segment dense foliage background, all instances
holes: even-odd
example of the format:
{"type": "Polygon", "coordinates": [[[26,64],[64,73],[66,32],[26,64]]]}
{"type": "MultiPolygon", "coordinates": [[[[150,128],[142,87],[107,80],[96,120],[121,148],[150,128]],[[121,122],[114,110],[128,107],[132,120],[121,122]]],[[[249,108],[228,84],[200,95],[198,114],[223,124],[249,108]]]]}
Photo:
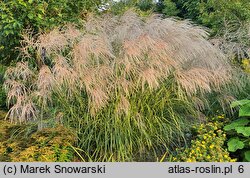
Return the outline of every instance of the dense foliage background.
{"type": "Polygon", "coordinates": [[[74,0],[27,0],[2,0],[0,3],[0,36],[1,40],[0,42],[1,62],[9,63],[11,60],[15,60],[17,58],[18,54],[16,47],[20,46],[21,34],[24,29],[31,29],[34,34],[47,31],[52,29],[57,26],[70,22],[78,23],[83,20],[87,12],[97,11],[98,7],[104,2],[100,0],[91,1],[89,0],[84,1],[74,0]]]}

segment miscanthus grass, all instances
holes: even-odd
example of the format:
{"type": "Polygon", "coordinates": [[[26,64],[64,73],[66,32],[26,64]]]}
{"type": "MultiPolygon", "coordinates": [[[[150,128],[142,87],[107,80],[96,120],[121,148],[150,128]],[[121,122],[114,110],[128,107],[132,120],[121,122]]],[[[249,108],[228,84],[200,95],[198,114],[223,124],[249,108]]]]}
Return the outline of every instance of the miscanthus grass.
{"type": "Polygon", "coordinates": [[[222,53],[206,40],[208,34],[200,27],[194,26],[188,21],[180,21],[173,19],[163,19],[155,15],[148,18],[142,19],[129,10],[122,16],[118,17],[108,16],[89,18],[83,29],[78,29],[71,25],[32,37],[29,31],[23,35],[22,46],[21,50],[24,60],[13,67],[8,68],[5,77],[5,86],[8,93],[8,104],[10,108],[8,116],[12,122],[43,121],[51,119],[73,129],[78,134],[77,151],[84,160],[95,161],[140,161],[155,160],[167,151],[185,141],[185,133],[191,123],[204,118],[201,111],[206,108],[208,101],[206,97],[206,93],[222,93],[234,80],[233,70],[226,60],[222,53]],[[36,65],[30,63],[31,59],[36,59],[36,65]]]}

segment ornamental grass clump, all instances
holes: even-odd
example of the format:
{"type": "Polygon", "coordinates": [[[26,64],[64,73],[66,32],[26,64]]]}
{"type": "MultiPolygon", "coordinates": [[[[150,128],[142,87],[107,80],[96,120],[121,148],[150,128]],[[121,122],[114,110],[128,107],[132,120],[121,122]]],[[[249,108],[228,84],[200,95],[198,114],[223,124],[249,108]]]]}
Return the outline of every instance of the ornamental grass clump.
{"type": "Polygon", "coordinates": [[[207,34],[202,28],[193,25],[188,21],[180,21],[173,19],[163,19],[155,15],[145,19],[139,17],[134,13],[128,10],[123,16],[117,17],[108,16],[89,18],[83,29],[77,29],[72,25],[33,37],[29,36],[29,33],[24,34],[21,50],[24,58],[28,61],[33,58],[37,59],[36,67],[30,63],[22,61],[15,67],[10,67],[6,73],[5,87],[8,93],[9,117],[13,122],[25,122],[31,120],[37,120],[42,121],[48,118],[54,119],[75,130],[78,135],[79,154],[86,160],[103,161],[111,161],[154,160],[160,154],[184,141],[184,132],[195,118],[202,115],[199,110],[206,108],[206,94],[213,92],[219,93],[228,85],[234,76],[231,68],[222,54],[206,40],[207,34]]]}

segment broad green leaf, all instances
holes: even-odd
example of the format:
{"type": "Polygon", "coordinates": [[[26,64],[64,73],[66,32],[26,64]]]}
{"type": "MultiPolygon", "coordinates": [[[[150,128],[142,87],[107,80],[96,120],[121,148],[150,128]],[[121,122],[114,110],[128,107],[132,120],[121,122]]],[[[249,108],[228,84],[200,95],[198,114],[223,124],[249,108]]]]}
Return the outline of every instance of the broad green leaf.
{"type": "Polygon", "coordinates": [[[18,1],[20,5],[23,5],[24,7],[28,7],[27,6],[26,2],[20,1],[18,1]]]}
{"type": "Polygon", "coordinates": [[[234,129],[238,132],[236,133],[242,134],[247,137],[250,136],[250,127],[237,127],[234,129]]]}
{"type": "Polygon", "coordinates": [[[29,19],[33,19],[34,18],[33,13],[32,15],[31,13],[27,15],[29,19]]]}
{"type": "Polygon", "coordinates": [[[250,161],[250,150],[248,152],[247,150],[244,154],[245,158],[249,163],[250,161]]]}
{"type": "Polygon", "coordinates": [[[244,106],[242,105],[250,104],[250,100],[238,100],[240,101],[235,101],[231,103],[231,107],[244,106]]]}
{"type": "Polygon", "coordinates": [[[250,104],[248,104],[241,106],[241,107],[239,111],[239,117],[245,117],[250,116],[250,104]]]}
{"type": "Polygon", "coordinates": [[[21,26],[20,23],[16,22],[14,22],[13,25],[14,28],[20,27],[21,26]]]}
{"type": "Polygon", "coordinates": [[[40,14],[39,14],[36,16],[40,19],[43,19],[43,16],[40,14]]]}
{"type": "Polygon", "coordinates": [[[1,16],[3,20],[4,19],[8,17],[6,14],[2,14],[1,16]]]}
{"type": "Polygon", "coordinates": [[[238,137],[236,137],[229,139],[229,140],[227,144],[228,145],[228,149],[230,152],[234,152],[238,150],[239,149],[243,149],[245,145],[244,144],[238,137]]]}
{"type": "Polygon", "coordinates": [[[237,120],[236,120],[229,124],[225,126],[224,125],[224,130],[227,131],[234,129],[237,127],[239,127],[247,125],[250,121],[249,119],[245,118],[241,118],[237,120]]]}

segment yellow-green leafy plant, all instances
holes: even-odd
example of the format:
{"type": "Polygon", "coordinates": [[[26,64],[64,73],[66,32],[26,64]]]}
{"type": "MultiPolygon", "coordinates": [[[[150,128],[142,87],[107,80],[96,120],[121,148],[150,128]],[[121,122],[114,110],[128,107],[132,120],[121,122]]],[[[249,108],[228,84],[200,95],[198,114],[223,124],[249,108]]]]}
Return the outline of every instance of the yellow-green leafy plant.
{"type": "Polygon", "coordinates": [[[51,32],[39,35],[35,39],[24,33],[21,49],[23,56],[27,61],[19,62],[17,66],[8,68],[5,77],[5,86],[8,93],[7,100],[10,109],[7,116],[14,122],[26,122],[30,120],[42,122],[47,118],[52,118],[75,130],[78,135],[78,145],[85,157],[95,161],[101,161],[110,160],[114,161],[153,160],[160,154],[165,153],[170,147],[175,147],[185,139],[184,133],[192,119],[197,118],[201,110],[205,108],[207,100],[206,94],[211,92],[222,93],[234,79],[234,72],[220,51],[215,48],[211,43],[206,40],[208,34],[200,27],[195,26],[187,21],[179,21],[172,19],[163,19],[155,15],[145,18],[141,18],[133,12],[129,11],[119,17],[108,16],[89,18],[83,29],[76,29],[73,25],[60,29],[55,29],[51,32]],[[36,55],[37,64],[36,68],[27,62],[36,55]]]}
{"type": "Polygon", "coordinates": [[[222,129],[225,122],[221,121],[224,120],[224,115],[220,115],[215,118],[207,123],[202,124],[194,127],[194,131],[195,137],[191,142],[190,146],[186,148],[177,149],[176,154],[176,156],[171,157],[170,161],[174,161],[174,162],[178,161],[183,162],[234,162],[237,160],[231,158],[226,148],[224,148],[224,145],[226,141],[226,135],[224,131],[222,129]]]}
{"type": "Polygon", "coordinates": [[[4,119],[6,115],[6,113],[0,110],[0,158],[1,158],[0,161],[3,161],[1,157],[4,157],[3,156],[2,152],[3,153],[5,149],[5,148],[2,143],[6,140],[7,140],[9,136],[8,133],[8,129],[14,125],[8,122],[4,121],[4,119]]]}
{"type": "Polygon", "coordinates": [[[243,59],[242,62],[242,66],[245,72],[250,73],[250,59],[243,59]]]}
{"type": "Polygon", "coordinates": [[[11,124],[7,124],[7,122],[3,120],[3,126],[6,125],[5,128],[4,136],[0,141],[0,161],[30,162],[40,161],[45,162],[61,162],[74,161],[74,155],[75,153],[71,146],[76,142],[76,137],[67,129],[61,126],[57,126],[56,128],[44,129],[41,131],[35,132],[28,136],[23,136],[23,132],[27,126],[22,127],[15,125],[11,124]]]}

